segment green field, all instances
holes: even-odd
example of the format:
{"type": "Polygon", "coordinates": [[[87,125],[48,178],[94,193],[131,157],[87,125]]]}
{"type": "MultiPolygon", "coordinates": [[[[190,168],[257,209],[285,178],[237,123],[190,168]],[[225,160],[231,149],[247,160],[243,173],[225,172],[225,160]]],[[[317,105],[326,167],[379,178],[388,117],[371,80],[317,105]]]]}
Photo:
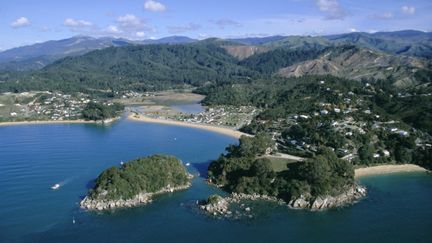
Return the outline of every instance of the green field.
{"type": "Polygon", "coordinates": [[[266,157],[264,157],[271,161],[271,165],[274,171],[277,172],[283,171],[288,169],[287,168],[288,164],[294,163],[298,162],[297,161],[284,158],[266,157]]]}

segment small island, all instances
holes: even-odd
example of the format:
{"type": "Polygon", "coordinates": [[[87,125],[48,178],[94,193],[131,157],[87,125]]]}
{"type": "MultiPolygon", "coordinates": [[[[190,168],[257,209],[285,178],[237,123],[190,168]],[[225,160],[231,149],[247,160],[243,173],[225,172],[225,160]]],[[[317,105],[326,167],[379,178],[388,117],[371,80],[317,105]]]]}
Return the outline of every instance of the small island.
{"type": "Polygon", "coordinates": [[[125,163],[120,167],[112,167],[103,171],[95,181],[95,187],[89,191],[87,196],[81,201],[80,206],[84,209],[101,211],[118,208],[131,207],[144,204],[151,202],[154,195],[183,190],[191,186],[191,180],[192,176],[188,173],[185,167],[181,161],[175,157],[164,155],[152,155],[152,156],[140,158],[125,163]]]}

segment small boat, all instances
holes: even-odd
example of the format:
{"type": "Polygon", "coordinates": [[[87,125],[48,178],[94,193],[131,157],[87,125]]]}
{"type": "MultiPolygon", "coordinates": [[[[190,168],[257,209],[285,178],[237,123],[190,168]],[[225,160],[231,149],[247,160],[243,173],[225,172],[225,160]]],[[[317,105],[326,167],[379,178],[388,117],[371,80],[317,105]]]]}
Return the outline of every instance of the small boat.
{"type": "Polygon", "coordinates": [[[122,161],[119,163],[122,165],[125,163],[122,161]]]}
{"type": "Polygon", "coordinates": [[[186,163],[186,166],[190,166],[190,163],[186,163]]]}
{"type": "Polygon", "coordinates": [[[61,186],[58,184],[56,184],[52,186],[51,189],[56,190],[61,186]]]}

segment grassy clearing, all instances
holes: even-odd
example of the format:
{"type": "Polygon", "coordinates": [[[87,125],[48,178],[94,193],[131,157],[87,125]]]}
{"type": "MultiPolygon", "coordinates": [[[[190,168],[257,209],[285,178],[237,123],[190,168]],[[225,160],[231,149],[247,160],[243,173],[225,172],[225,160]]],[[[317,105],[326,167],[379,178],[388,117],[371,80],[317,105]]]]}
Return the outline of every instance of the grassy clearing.
{"type": "Polygon", "coordinates": [[[284,158],[266,157],[264,157],[270,160],[271,162],[272,167],[275,172],[279,172],[282,171],[287,170],[287,167],[289,164],[299,162],[294,160],[284,158]]]}

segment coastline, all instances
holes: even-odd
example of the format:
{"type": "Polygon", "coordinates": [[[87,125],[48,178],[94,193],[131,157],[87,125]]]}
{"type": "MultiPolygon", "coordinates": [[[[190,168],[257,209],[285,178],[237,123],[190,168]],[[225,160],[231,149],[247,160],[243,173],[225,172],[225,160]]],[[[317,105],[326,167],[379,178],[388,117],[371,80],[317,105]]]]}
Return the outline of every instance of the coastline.
{"type": "Polygon", "coordinates": [[[73,120],[55,120],[57,121],[51,120],[42,120],[26,121],[6,122],[0,122],[0,127],[3,126],[27,125],[39,125],[60,124],[110,124],[120,119],[122,117],[114,117],[116,118],[111,118],[104,120],[96,120],[98,121],[92,120],[85,120],[81,119],[73,120]]]}
{"type": "Polygon", "coordinates": [[[147,204],[152,202],[152,198],[157,195],[168,193],[172,193],[174,192],[188,189],[192,185],[189,181],[187,184],[174,187],[167,186],[158,191],[151,193],[141,193],[136,195],[130,199],[106,200],[92,199],[87,196],[80,202],[80,206],[82,209],[99,211],[108,210],[112,210],[118,208],[128,208],[147,204]]]}
{"type": "Polygon", "coordinates": [[[51,120],[31,121],[27,121],[7,122],[0,122],[0,126],[5,126],[24,125],[38,125],[57,124],[91,124],[98,123],[98,121],[91,121],[83,120],[79,119],[81,120],[69,120],[55,121],[51,120]]]}
{"type": "Polygon", "coordinates": [[[142,122],[153,123],[168,125],[179,126],[194,128],[206,130],[217,133],[225,135],[239,139],[242,135],[249,136],[251,135],[245,133],[234,130],[229,128],[214,126],[215,125],[199,124],[189,123],[180,121],[170,120],[152,118],[141,115],[137,115],[133,113],[130,113],[127,118],[131,120],[142,122]]]}
{"type": "Polygon", "coordinates": [[[380,165],[362,168],[355,169],[355,178],[357,178],[374,175],[388,174],[392,173],[411,172],[425,172],[429,170],[414,164],[400,164],[398,165],[380,165]]]}

